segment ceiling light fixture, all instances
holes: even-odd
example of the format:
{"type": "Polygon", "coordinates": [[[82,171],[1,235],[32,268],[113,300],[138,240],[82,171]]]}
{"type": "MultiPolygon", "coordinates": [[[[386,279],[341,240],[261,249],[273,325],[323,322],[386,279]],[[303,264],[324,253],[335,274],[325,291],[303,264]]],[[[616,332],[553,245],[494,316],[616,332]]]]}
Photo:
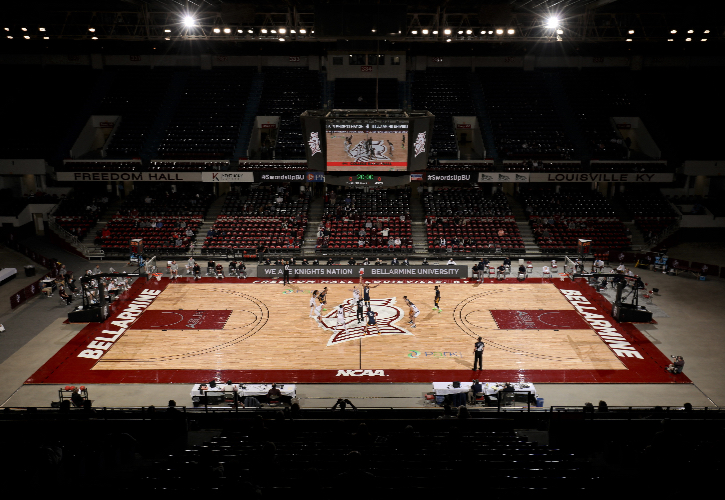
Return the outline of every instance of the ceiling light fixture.
{"type": "Polygon", "coordinates": [[[513,35],[515,32],[515,30],[513,29],[508,29],[507,33],[510,35],[513,35]]]}
{"type": "Polygon", "coordinates": [[[710,31],[708,28],[706,31],[705,29],[703,33],[708,34],[710,33],[710,31]]]}
{"type": "Polygon", "coordinates": [[[445,35],[450,35],[451,33],[451,29],[445,29],[444,32],[445,35]]]}
{"type": "Polygon", "coordinates": [[[708,39],[704,38],[700,40],[703,42],[708,41],[706,40],[708,39]]]}
{"type": "Polygon", "coordinates": [[[418,31],[417,30],[413,30],[412,32],[411,30],[411,34],[416,35],[418,34],[418,31]]]}
{"type": "Polygon", "coordinates": [[[304,29],[301,29],[299,30],[301,34],[306,34],[306,29],[302,28],[304,29]]]}
{"type": "Polygon", "coordinates": [[[186,27],[193,27],[195,24],[195,20],[192,16],[188,15],[187,15],[183,18],[183,22],[186,27]]]}
{"type": "Polygon", "coordinates": [[[282,42],[286,41],[285,40],[284,38],[279,38],[278,40],[282,42]]]}
{"type": "Polygon", "coordinates": [[[278,31],[281,34],[285,34],[286,32],[286,28],[279,28],[278,31]]]}
{"type": "Polygon", "coordinates": [[[429,34],[429,30],[427,29],[423,29],[422,32],[423,35],[427,35],[429,34]]]}
{"type": "Polygon", "coordinates": [[[633,30],[629,30],[628,32],[629,34],[633,34],[636,32],[633,30]]]}
{"type": "Polygon", "coordinates": [[[26,39],[30,39],[30,36],[26,35],[23,37],[26,39]]]}
{"type": "Polygon", "coordinates": [[[229,34],[231,33],[231,29],[230,28],[226,28],[222,31],[224,31],[224,33],[229,34]]]}
{"type": "Polygon", "coordinates": [[[214,28],[213,31],[214,33],[218,33],[217,34],[221,32],[221,29],[219,28],[214,28]]]}
{"type": "Polygon", "coordinates": [[[546,22],[546,27],[549,29],[553,29],[557,28],[559,24],[559,19],[555,16],[551,16],[553,17],[548,18],[546,22]]]}
{"type": "Polygon", "coordinates": [[[261,29],[261,33],[265,34],[269,31],[267,29],[261,29]]]}
{"type": "Polygon", "coordinates": [[[172,31],[169,29],[165,29],[164,31],[165,33],[169,33],[172,31]]]}
{"type": "Polygon", "coordinates": [[[94,37],[96,36],[92,37],[92,40],[98,40],[98,37],[94,37]]]}
{"type": "Polygon", "coordinates": [[[23,27],[20,29],[25,32],[26,30],[27,32],[27,28],[23,27]]]}
{"type": "MultiPolygon", "coordinates": [[[[95,32],[95,28],[90,27],[89,29],[88,27],[88,31],[91,32],[95,32]]],[[[25,30],[25,28],[22,29],[25,30]]]]}
{"type": "Polygon", "coordinates": [[[688,30],[687,33],[690,34],[694,33],[694,30],[688,30]]]}
{"type": "Polygon", "coordinates": [[[504,30],[502,29],[496,29],[496,34],[499,35],[503,34],[504,32],[504,30]]]}
{"type": "Polygon", "coordinates": [[[686,41],[689,42],[693,39],[689,38],[686,38],[685,42],[686,41]]]}
{"type": "Polygon", "coordinates": [[[445,42],[451,42],[451,39],[449,38],[445,40],[447,41],[445,42]]]}
{"type": "Polygon", "coordinates": [[[472,30],[468,29],[470,30],[466,30],[466,34],[469,35],[473,34],[472,33],[472,30]]]}
{"type": "Polygon", "coordinates": [[[43,27],[41,27],[40,26],[39,31],[44,32],[47,30],[43,27]]]}
{"type": "Polygon", "coordinates": [[[674,29],[669,32],[672,34],[676,34],[677,32],[678,31],[674,29]]]}

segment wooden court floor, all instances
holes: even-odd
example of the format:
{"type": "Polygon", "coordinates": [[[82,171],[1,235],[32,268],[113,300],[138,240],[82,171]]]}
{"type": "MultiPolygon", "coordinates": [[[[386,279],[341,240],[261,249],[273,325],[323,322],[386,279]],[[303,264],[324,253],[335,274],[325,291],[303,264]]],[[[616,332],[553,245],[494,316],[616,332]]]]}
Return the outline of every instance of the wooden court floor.
{"type": "Polygon", "coordinates": [[[174,330],[130,328],[96,364],[94,370],[278,370],[373,369],[458,370],[472,368],[473,344],[480,335],[486,345],[482,366],[488,370],[542,369],[549,370],[627,370],[592,329],[545,329],[500,330],[490,310],[550,310],[573,311],[573,307],[552,284],[510,283],[478,285],[470,284],[441,284],[441,314],[434,310],[434,284],[380,284],[371,290],[372,305],[381,326],[381,335],[365,335],[352,307],[352,284],[240,284],[220,282],[170,284],[147,310],[232,310],[224,329],[209,330],[183,329],[174,330]],[[327,310],[322,311],[322,325],[310,317],[310,291],[329,287],[327,310]],[[402,299],[405,294],[420,310],[416,329],[407,324],[408,308],[402,299]],[[345,304],[347,331],[337,326],[336,307],[345,304]]]}

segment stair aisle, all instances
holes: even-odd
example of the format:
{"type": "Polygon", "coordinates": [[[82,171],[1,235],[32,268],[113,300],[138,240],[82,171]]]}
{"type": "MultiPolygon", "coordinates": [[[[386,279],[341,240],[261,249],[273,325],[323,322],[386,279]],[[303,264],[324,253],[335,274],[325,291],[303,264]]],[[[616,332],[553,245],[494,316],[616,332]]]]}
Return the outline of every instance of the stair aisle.
{"type": "Polygon", "coordinates": [[[414,195],[410,208],[411,224],[411,233],[413,244],[413,254],[428,254],[427,231],[425,223],[425,215],[421,201],[418,197],[414,195]]]}
{"type": "Polygon", "coordinates": [[[324,199],[321,195],[311,200],[308,217],[308,224],[303,237],[303,241],[301,249],[301,253],[303,257],[308,258],[310,257],[314,258],[317,239],[317,231],[322,219],[324,199]]]}
{"type": "Polygon", "coordinates": [[[237,143],[234,154],[235,159],[248,156],[248,150],[252,132],[254,127],[254,123],[259,109],[265,77],[264,73],[255,73],[253,76],[246,107],[244,117],[241,124],[237,143]]]}
{"type": "Polygon", "coordinates": [[[534,259],[543,258],[543,254],[537,244],[532,230],[528,223],[524,208],[518,200],[512,196],[507,196],[507,200],[515,219],[519,232],[520,233],[525,247],[524,258],[529,259],[534,259]]]}

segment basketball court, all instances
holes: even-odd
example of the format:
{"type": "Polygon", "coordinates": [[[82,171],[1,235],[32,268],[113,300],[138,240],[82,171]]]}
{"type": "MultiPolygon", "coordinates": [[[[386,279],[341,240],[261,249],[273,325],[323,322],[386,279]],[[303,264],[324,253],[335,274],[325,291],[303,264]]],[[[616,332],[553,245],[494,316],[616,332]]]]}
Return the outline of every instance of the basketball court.
{"type": "Polygon", "coordinates": [[[90,324],[27,380],[26,384],[69,383],[80,380],[89,383],[192,383],[213,378],[249,382],[274,380],[299,383],[328,382],[420,382],[467,379],[472,377],[473,345],[479,335],[484,341],[483,371],[475,373],[481,380],[509,380],[539,383],[690,383],[685,376],[674,378],[663,370],[670,361],[631,324],[618,324],[610,317],[608,303],[580,280],[509,279],[478,284],[463,280],[373,280],[370,301],[380,329],[364,330],[364,323],[357,321],[352,290],[358,283],[351,280],[294,280],[290,286],[275,280],[200,279],[181,278],[175,282],[163,277],[161,281],[138,279],[126,297],[114,303],[108,321],[90,324]],[[319,323],[310,316],[310,293],[328,286],[328,300],[319,323]],[[403,296],[407,296],[421,311],[412,328],[403,296]],[[440,286],[442,312],[432,309],[435,285],[440,286]],[[336,309],[341,303],[345,309],[345,327],[338,326],[336,309]]]}

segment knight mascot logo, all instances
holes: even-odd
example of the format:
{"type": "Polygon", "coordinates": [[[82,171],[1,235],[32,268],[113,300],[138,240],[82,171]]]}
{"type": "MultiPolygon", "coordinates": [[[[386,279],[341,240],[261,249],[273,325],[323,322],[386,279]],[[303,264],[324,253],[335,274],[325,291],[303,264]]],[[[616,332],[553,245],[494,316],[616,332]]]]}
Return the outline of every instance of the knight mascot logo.
{"type": "Polygon", "coordinates": [[[367,139],[359,142],[354,147],[350,142],[346,140],[346,153],[357,162],[388,161],[391,159],[387,156],[388,152],[388,148],[384,143],[384,141],[367,139]]]}
{"type": "MultiPolygon", "coordinates": [[[[364,327],[367,317],[365,315],[365,321],[358,323],[356,316],[356,306],[351,298],[343,302],[345,326],[338,325],[337,316],[337,308],[333,308],[331,312],[321,318],[321,328],[333,332],[326,346],[330,346],[365,337],[377,336],[377,330],[374,326],[370,326],[366,335],[364,327]]],[[[376,321],[382,335],[413,335],[412,333],[397,324],[398,320],[406,317],[402,309],[396,306],[396,297],[372,299],[370,303],[375,314],[376,321]]]]}

